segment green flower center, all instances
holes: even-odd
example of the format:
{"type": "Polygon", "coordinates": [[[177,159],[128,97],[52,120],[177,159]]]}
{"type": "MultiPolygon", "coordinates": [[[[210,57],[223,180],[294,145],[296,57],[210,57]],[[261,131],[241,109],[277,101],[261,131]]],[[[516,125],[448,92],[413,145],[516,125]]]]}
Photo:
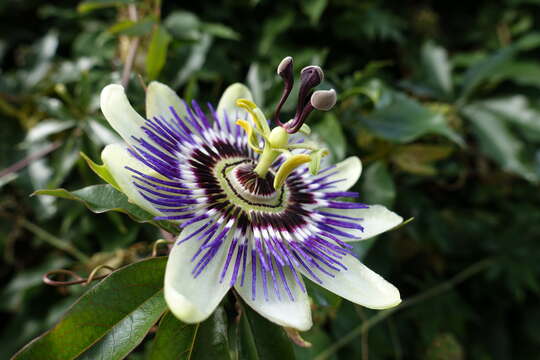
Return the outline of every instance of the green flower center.
{"type": "Polygon", "coordinates": [[[219,162],[214,169],[214,174],[221,188],[226,193],[226,200],[248,213],[252,211],[271,212],[280,212],[285,209],[288,197],[288,191],[284,185],[277,190],[273,187],[274,175],[272,171],[267,172],[266,176],[262,178],[254,171],[255,165],[253,161],[245,159],[233,159],[229,158],[219,162]]]}

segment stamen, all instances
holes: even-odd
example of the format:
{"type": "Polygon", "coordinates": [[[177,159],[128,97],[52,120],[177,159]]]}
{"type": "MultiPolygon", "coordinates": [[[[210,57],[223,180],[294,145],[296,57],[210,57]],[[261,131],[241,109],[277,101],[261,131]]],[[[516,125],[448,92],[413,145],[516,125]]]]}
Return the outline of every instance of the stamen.
{"type": "Polygon", "coordinates": [[[283,163],[276,174],[274,181],[274,188],[278,190],[285,181],[285,180],[290,174],[293,171],[299,166],[310,161],[311,157],[306,154],[298,154],[292,156],[283,163]]]}
{"type": "Polygon", "coordinates": [[[236,105],[244,109],[249,112],[252,117],[257,129],[261,132],[263,136],[267,136],[270,132],[269,126],[265,116],[262,112],[256,105],[256,104],[251,101],[247,99],[239,99],[236,101],[236,105]]]}
{"type": "Polygon", "coordinates": [[[327,155],[328,151],[325,149],[321,149],[311,153],[311,159],[309,167],[309,170],[312,175],[317,175],[318,171],[319,173],[321,159],[322,157],[327,155]]]}
{"type": "Polygon", "coordinates": [[[253,130],[253,128],[249,123],[244,120],[238,120],[236,121],[236,125],[240,126],[246,133],[248,138],[248,144],[254,151],[258,153],[262,153],[262,149],[259,148],[257,142],[257,138],[253,130]]]}

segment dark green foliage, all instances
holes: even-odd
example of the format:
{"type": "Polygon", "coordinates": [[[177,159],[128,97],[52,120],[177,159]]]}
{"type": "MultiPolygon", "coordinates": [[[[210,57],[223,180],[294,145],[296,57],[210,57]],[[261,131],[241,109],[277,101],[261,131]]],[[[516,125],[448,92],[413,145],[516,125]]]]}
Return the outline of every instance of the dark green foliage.
{"type": "MultiPolygon", "coordinates": [[[[540,350],[540,188],[540,45],[538,1],[458,2],[332,1],[320,0],[292,2],[241,0],[183,2],[138,0],[36,1],[0,1],[0,251],[1,261],[0,358],[26,359],[262,359],[532,359],[540,350]],[[396,309],[378,312],[355,306],[312,283],[307,284],[313,303],[314,328],[301,336],[314,345],[306,349],[292,343],[283,329],[266,321],[230,293],[212,316],[201,324],[183,324],[168,312],[161,293],[165,258],[149,258],[153,242],[178,228],[155,220],[117,191],[98,161],[103,146],[120,140],[99,112],[99,92],[106,84],[121,81],[131,38],[140,41],[127,79],[131,103],[144,114],[144,90],[141,84],[156,79],[173,86],[184,99],[216,104],[223,89],[234,81],[249,84],[259,105],[270,115],[283,89],[274,68],[286,54],[294,57],[296,72],[308,64],[320,64],[326,72],[322,88],[335,88],[340,98],[333,112],[312,115],[308,125],[333,154],[323,161],[337,161],[354,154],[362,158],[365,172],[356,187],[363,202],[384,204],[413,222],[373,241],[355,244],[357,255],[401,290],[404,303],[396,309]],[[84,276],[103,263],[119,270],[96,285],[53,288],[42,283],[42,275],[55,269],[70,269],[84,276]]],[[[292,100],[283,106],[285,114],[293,115],[292,100]]]]}

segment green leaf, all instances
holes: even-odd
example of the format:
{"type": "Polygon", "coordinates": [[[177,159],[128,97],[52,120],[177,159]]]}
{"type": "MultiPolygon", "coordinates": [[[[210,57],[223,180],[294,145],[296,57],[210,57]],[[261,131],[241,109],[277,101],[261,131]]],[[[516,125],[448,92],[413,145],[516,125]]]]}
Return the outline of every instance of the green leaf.
{"type": "Polygon", "coordinates": [[[210,318],[199,325],[199,329],[193,347],[190,360],[197,360],[231,359],[230,352],[229,338],[227,332],[227,317],[223,307],[218,307],[210,318]]]}
{"type": "Polygon", "coordinates": [[[72,121],[49,119],[40,122],[29,130],[26,135],[24,142],[29,143],[40,141],[45,139],[49,136],[59,133],[74,126],[76,122],[72,121]]]}
{"type": "Polygon", "coordinates": [[[322,138],[330,152],[329,156],[332,163],[338,162],[344,159],[345,155],[347,142],[343,133],[341,125],[336,117],[333,113],[329,112],[324,115],[323,120],[312,127],[312,130],[322,138]]]}
{"type": "Polygon", "coordinates": [[[137,21],[127,20],[119,22],[109,28],[108,30],[110,33],[117,34],[132,36],[141,36],[149,34],[152,30],[153,27],[156,22],[155,18],[150,16],[137,21]]]}
{"type": "Polygon", "coordinates": [[[103,180],[108,183],[116,189],[116,190],[121,191],[120,187],[118,185],[111,174],[110,173],[108,169],[104,164],[100,165],[96,163],[88,157],[85,153],[81,152],[80,151],[80,156],[84,159],[89,167],[103,180]]]}
{"type": "Polygon", "coordinates": [[[262,75],[260,69],[260,63],[255,62],[250,65],[247,75],[247,83],[248,87],[251,91],[254,101],[259,107],[264,108],[264,95],[267,88],[267,82],[266,84],[261,75],[262,75]]]}
{"type": "Polygon", "coordinates": [[[483,60],[471,66],[465,74],[460,97],[461,101],[463,101],[470,96],[479,85],[493,74],[495,74],[510,61],[515,53],[514,47],[508,47],[500,50],[483,60]]]}
{"type": "Polygon", "coordinates": [[[431,176],[436,175],[437,171],[433,163],[446,158],[452,153],[453,149],[451,146],[445,145],[417,144],[407,144],[399,147],[392,156],[392,160],[397,166],[403,170],[416,175],[431,176]]]}
{"type": "Polygon", "coordinates": [[[265,23],[262,31],[263,35],[259,43],[259,53],[263,55],[269,53],[276,37],[287,30],[292,24],[294,20],[294,16],[292,12],[287,12],[281,15],[269,17],[265,23]]]}
{"type": "Polygon", "coordinates": [[[438,134],[444,136],[458,144],[463,145],[463,139],[453,130],[448,125],[445,117],[441,114],[433,111],[423,106],[415,100],[401,93],[393,92],[388,103],[379,102],[382,106],[369,114],[360,118],[360,123],[376,135],[385,139],[401,143],[407,143],[413,141],[422,136],[428,134],[438,134]]]}
{"type": "Polygon", "coordinates": [[[328,4],[328,0],[303,0],[301,3],[302,10],[309,18],[312,25],[316,25],[318,23],[321,16],[328,4]]]}
{"type": "Polygon", "coordinates": [[[230,359],[230,352],[227,333],[227,326],[226,315],[223,308],[219,307],[210,318],[201,323],[195,324],[186,324],[176,318],[172,313],[168,312],[160,321],[158,331],[149,353],[148,360],[179,360],[184,359],[188,360],[221,359],[230,359]]]}
{"type": "Polygon", "coordinates": [[[294,353],[291,342],[282,328],[270,322],[266,319],[262,317],[247,306],[242,306],[242,317],[239,325],[240,327],[239,339],[240,343],[240,359],[267,360],[279,359],[282,360],[294,359],[294,353]]]}
{"type": "Polygon", "coordinates": [[[497,73],[493,74],[493,81],[501,82],[507,80],[523,86],[531,86],[540,87],[540,64],[533,61],[512,61],[497,71],[497,73]]]}
{"type": "Polygon", "coordinates": [[[84,1],[80,3],[77,7],[77,11],[80,13],[86,13],[98,9],[123,5],[133,3],[136,1],[134,0],[93,0],[89,1],[84,1]]]}
{"type": "Polygon", "coordinates": [[[507,66],[518,52],[530,50],[539,46],[540,46],[540,35],[536,33],[531,33],[520,39],[511,45],[501,49],[493,54],[469,67],[464,76],[461,94],[459,102],[463,103],[481,83],[497,74],[507,66]]]}
{"type": "Polygon", "coordinates": [[[147,333],[167,308],[163,295],[163,280],[166,258],[151,258],[127,266],[113,273],[83,295],[55,327],[30,343],[14,356],[14,360],[46,358],[50,360],[87,359],[122,359],[143,340],[147,333]]]}
{"type": "Polygon", "coordinates": [[[241,37],[240,34],[229,27],[219,23],[204,23],[200,25],[202,31],[214,36],[225,39],[232,40],[240,40],[241,37]]]}
{"type": "Polygon", "coordinates": [[[340,296],[330,291],[316,283],[308,279],[304,278],[305,282],[306,290],[310,298],[314,303],[320,307],[324,307],[335,308],[341,303],[342,299],[340,296]]]}
{"type": "Polygon", "coordinates": [[[171,40],[171,37],[168,32],[165,28],[161,26],[157,26],[153,32],[146,61],[146,67],[147,75],[149,79],[156,79],[164,66],[166,61],[168,46],[171,40]]]}
{"type": "MultiPolygon", "coordinates": [[[[308,331],[301,334],[302,338],[311,343],[313,346],[305,348],[298,346],[294,346],[294,350],[297,360],[310,360],[315,359],[318,354],[322,352],[327,348],[332,345],[333,341],[332,340],[325,331],[318,326],[314,326],[313,328],[308,331]]],[[[338,359],[336,354],[332,354],[328,359],[331,360],[336,360],[338,359]]]]}
{"type": "Polygon", "coordinates": [[[170,14],[164,21],[164,26],[166,27],[173,37],[184,40],[188,40],[193,41],[199,40],[201,36],[200,29],[201,25],[199,20],[197,16],[191,12],[183,11],[175,11],[170,14]]]}
{"type": "Polygon", "coordinates": [[[208,34],[204,34],[201,39],[198,43],[192,46],[190,54],[186,62],[178,73],[174,83],[174,88],[184,84],[195,72],[201,69],[204,64],[206,60],[207,54],[209,50],[212,43],[212,37],[208,34]]]}
{"type": "Polygon", "coordinates": [[[421,53],[422,67],[428,84],[439,92],[440,92],[442,96],[447,98],[451,96],[453,91],[451,73],[451,69],[446,50],[441,47],[436,45],[432,42],[427,42],[422,46],[421,53]]]}
{"type": "Polygon", "coordinates": [[[524,143],[511,132],[506,122],[499,116],[477,105],[471,104],[462,109],[463,113],[474,125],[474,131],[479,139],[481,148],[484,154],[499,164],[505,170],[515,173],[532,182],[538,181],[539,175],[535,172],[532,164],[524,159],[524,143]]]}
{"type": "Polygon", "coordinates": [[[377,161],[367,167],[362,177],[362,201],[369,204],[381,204],[391,208],[396,198],[396,190],[394,182],[388,170],[387,164],[383,161],[377,161]]]}
{"type": "Polygon", "coordinates": [[[487,110],[524,129],[525,130],[540,133],[540,111],[533,108],[526,97],[522,95],[514,95],[512,96],[487,100],[479,102],[475,102],[475,104],[487,110]]]}
{"type": "Polygon", "coordinates": [[[189,359],[193,351],[193,348],[200,324],[186,324],[177,319],[171,312],[167,312],[160,322],[158,330],[147,360],[168,360],[189,359]]]}
{"type": "Polygon", "coordinates": [[[72,170],[79,158],[79,151],[81,144],[80,138],[71,136],[66,141],[60,149],[54,155],[51,160],[51,164],[54,173],[53,176],[46,186],[48,188],[52,187],[52,188],[60,186],[72,172],[72,170]]]}
{"type": "Polygon", "coordinates": [[[113,131],[110,127],[107,127],[95,120],[91,119],[87,119],[84,124],[85,129],[84,130],[87,135],[91,140],[94,143],[101,146],[116,143],[123,141],[122,140],[117,133],[113,131]]]}
{"type": "Polygon", "coordinates": [[[153,220],[154,216],[137,206],[130,203],[125,195],[111,186],[112,185],[95,185],[71,192],[65,189],[55,189],[37,190],[31,195],[45,195],[63,198],[82,202],[88,209],[95,213],[102,213],[112,211],[121,212],[126,214],[136,221],[142,223],[149,223],[162,228],[172,233],[178,233],[179,231],[176,225],[169,222],[153,220]]]}
{"type": "Polygon", "coordinates": [[[455,336],[450,333],[443,333],[437,335],[429,346],[426,352],[425,360],[461,360],[465,359],[465,352],[462,346],[455,336]]]}

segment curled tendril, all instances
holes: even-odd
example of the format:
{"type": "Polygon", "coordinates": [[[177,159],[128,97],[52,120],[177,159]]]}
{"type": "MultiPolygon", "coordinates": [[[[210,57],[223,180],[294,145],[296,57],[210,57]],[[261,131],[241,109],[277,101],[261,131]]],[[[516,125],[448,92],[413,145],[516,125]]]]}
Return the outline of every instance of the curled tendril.
{"type": "Polygon", "coordinates": [[[160,240],[155,241],[153,245],[152,250],[151,256],[156,258],[158,250],[158,246],[162,244],[166,244],[169,245],[174,243],[174,241],[167,240],[163,239],[158,239],[160,240]]]}
{"type": "Polygon", "coordinates": [[[94,281],[103,279],[109,276],[115,269],[107,265],[99,265],[91,271],[87,279],[80,276],[76,273],[72,271],[64,269],[59,269],[50,271],[43,275],[43,282],[48,285],[53,286],[60,287],[81,284],[85,286],[89,284],[94,281]],[[57,275],[66,275],[70,277],[76,280],[71,280],[61,281],[52,279],[51,277],[57,275]],[[96,276],[98,272],[103,269],[106,269],[112,271],[108,275],[96,276]]]}
{"type": "MultiPolygon", "coordinates": [[[[116,269],[113,268],[107,265],[102,264],[94,268],[86,279],[71,270],[63,269],[58,269],[50,271],[44,274],[42,278],[43,283],[50,286],[61,287],[81,284],[86,286],[92,282],[103,279],[112,274],[116,269]],[[54,277],[59,275],[67,276],[75,280],[68,280],[62,281],[58,280],[54,280],[54,277]],[[96,274],[103,269],[111,271],[108,274],[99,276],[96,274]]],[[[166,244],[168,245],[174,243],[174,241],[160,239],[155,241],[152,247],[151,257],[156,257],[158,252],[158,246],[162,244],[166,244]]]]}

